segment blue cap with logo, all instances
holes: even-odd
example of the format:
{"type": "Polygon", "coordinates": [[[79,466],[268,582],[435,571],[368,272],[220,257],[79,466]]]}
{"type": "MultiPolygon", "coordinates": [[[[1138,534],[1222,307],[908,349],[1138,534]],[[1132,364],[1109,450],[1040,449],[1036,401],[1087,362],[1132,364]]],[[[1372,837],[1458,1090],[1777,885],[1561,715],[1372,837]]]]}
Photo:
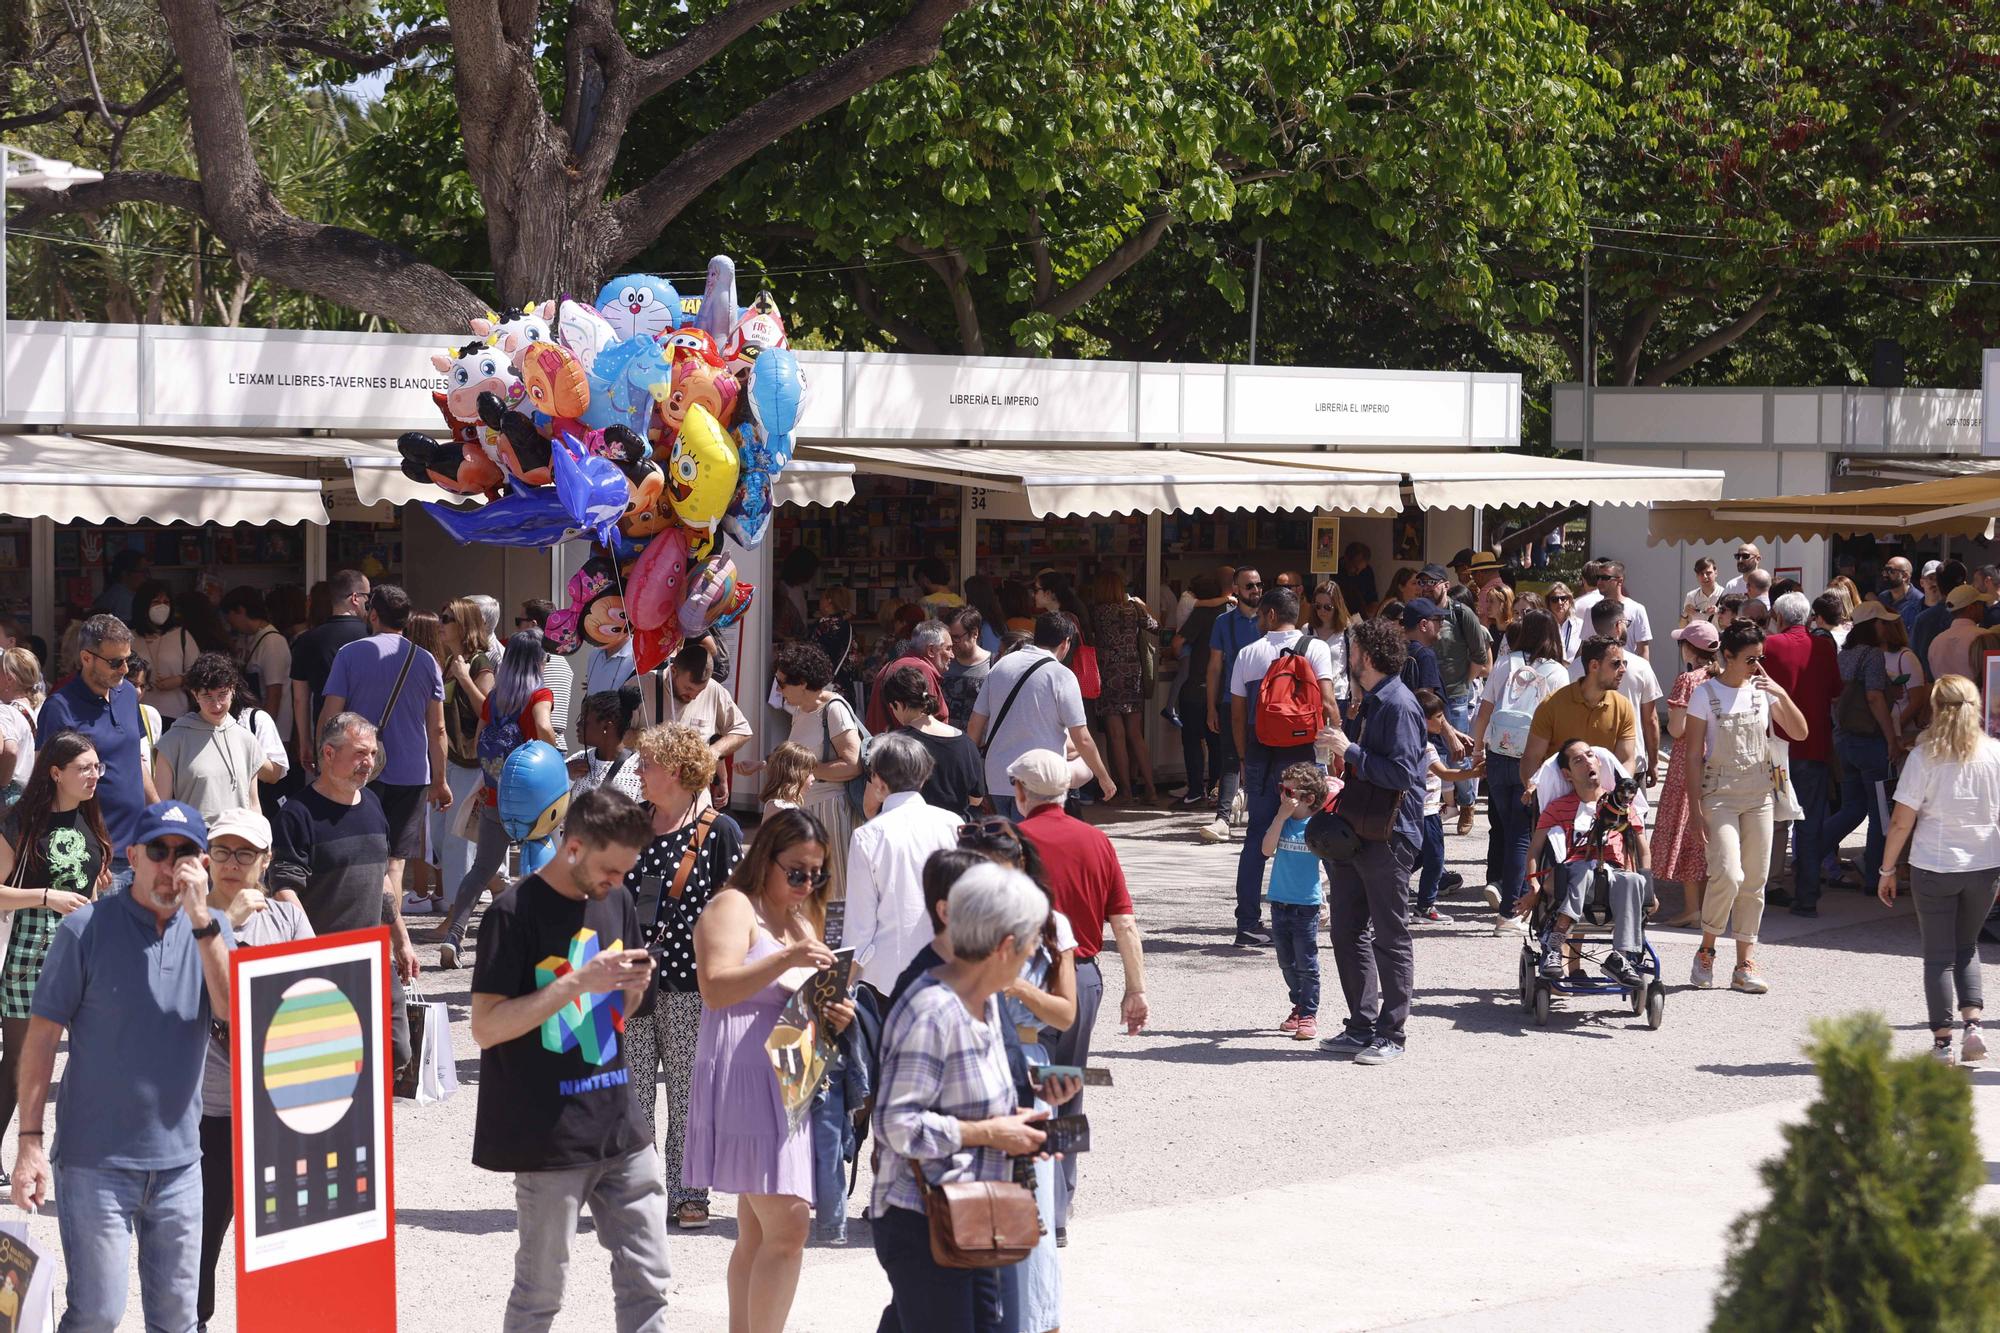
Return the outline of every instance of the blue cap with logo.
{"type": "Polygon", "coordinates": [[[1414,629],[1421,621],[1427,619],[1442,620],[1444,613],[1437,603],[1428,598],[1418,597],[1406,603],[1403,612],[1402,624],[1405,629],[1414,629]]]}
{"type": "Polygon", "coordinates": [[[202,815],[193,807],[183,802],[170,800],[158,802],[146,808],[140,815],[132,845],[143,845],[174,835],[185,838],[205,853],[208,849],[208,831],[202,815]]]}

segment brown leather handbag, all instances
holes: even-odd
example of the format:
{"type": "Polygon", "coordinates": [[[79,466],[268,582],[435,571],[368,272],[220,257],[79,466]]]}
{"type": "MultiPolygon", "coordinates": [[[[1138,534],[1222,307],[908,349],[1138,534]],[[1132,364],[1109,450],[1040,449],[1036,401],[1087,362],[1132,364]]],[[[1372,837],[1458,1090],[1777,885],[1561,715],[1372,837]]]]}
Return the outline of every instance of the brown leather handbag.
{"type": "Polygon", "coordinates": [[[1043,1233],[1033,1192],[1012,1181],[980,1181],[932,1185],[914,1159],[909,1163],[924,1199],[934,1262],[947,1269],[977,1269],[1006,1267],[1020,1262],[1034,1249],[1043,1233]]]}

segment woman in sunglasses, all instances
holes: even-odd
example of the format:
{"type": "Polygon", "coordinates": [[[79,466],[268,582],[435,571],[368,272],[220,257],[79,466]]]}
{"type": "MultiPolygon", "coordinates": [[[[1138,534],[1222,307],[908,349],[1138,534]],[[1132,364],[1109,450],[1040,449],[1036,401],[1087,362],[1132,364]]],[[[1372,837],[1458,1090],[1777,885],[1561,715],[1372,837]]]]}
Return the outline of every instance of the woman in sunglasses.
{"type": "Polygon", "coordinates": [[[93,743],[81,733],[63,730],[38,752],[23,795],[0,825],[0,909],[12,912],[12,924],[4,943],[4,966],[0,966],[0,1134],[4,1131],[15,1109],[17,1063],[28,1033],[31,1000],[59,920],[87,902],[109,884],[112,848],[96,795],[102,770],[93,743]]]}
{"type": "MultiPolygon", "coordinates": [[[[774,1090],[766,1043],[788,998],[811,973],[834,962],[822,939],[829,888],[827,831],[810,812],[791,808],[766,819],[730,880],[703,911],[694,933],[698,983],[704,1004],[689,1103],[689,1124],[681,1185],[738,1194],[738,1238],[727,1270],[731,1328],[782,1330],[792,1304],[810,1224],[815,1179],[809,1126],[803,1119],[794,1130],[774,1090]]],[[[820,1015],[838,1033],[854,1019],[853,1001],[843,998],[820,1015]]]]}

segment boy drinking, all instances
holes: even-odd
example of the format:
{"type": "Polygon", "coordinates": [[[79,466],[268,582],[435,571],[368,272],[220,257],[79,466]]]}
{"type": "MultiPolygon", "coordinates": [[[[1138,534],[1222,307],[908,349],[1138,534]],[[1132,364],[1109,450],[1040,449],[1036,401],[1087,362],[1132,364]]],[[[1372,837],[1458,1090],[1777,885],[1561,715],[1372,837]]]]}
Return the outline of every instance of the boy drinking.
{"type": "Polygon", "coordinates": [[[1266,896],[1271,906],[1273,944],[1292,1002],[1291,1012],[1278,1029],[1300,1041],[1315,1041],[1321,977],[1317,955],[1317,929],[1322,901],[1320,861],[1304,843],[1309,816],[1326,808],[1331,787],[1328,775],[1312,763],[1298,762],[1287,767],[1280,776],[1278,809],[1264,835],[1263,854],[1271,860],[1266,896]]]}

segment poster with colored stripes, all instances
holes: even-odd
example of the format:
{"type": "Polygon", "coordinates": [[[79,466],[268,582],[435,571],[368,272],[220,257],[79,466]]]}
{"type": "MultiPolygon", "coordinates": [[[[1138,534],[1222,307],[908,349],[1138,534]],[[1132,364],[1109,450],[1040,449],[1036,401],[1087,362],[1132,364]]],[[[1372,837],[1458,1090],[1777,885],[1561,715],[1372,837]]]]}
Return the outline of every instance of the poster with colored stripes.
{"type": "Polygon", "coordinates": [[[232,1006],[236,1014],[232,1073],[242,1146],[240,1194],[245,1272],[249,1272],[384,1239],[388,1213],[383,1200],[386,1099],[381,1061],[386,1050],[381,949],[375,944],[344,943],[335,935],[325,948],[240,960],[232,1006]]]}

